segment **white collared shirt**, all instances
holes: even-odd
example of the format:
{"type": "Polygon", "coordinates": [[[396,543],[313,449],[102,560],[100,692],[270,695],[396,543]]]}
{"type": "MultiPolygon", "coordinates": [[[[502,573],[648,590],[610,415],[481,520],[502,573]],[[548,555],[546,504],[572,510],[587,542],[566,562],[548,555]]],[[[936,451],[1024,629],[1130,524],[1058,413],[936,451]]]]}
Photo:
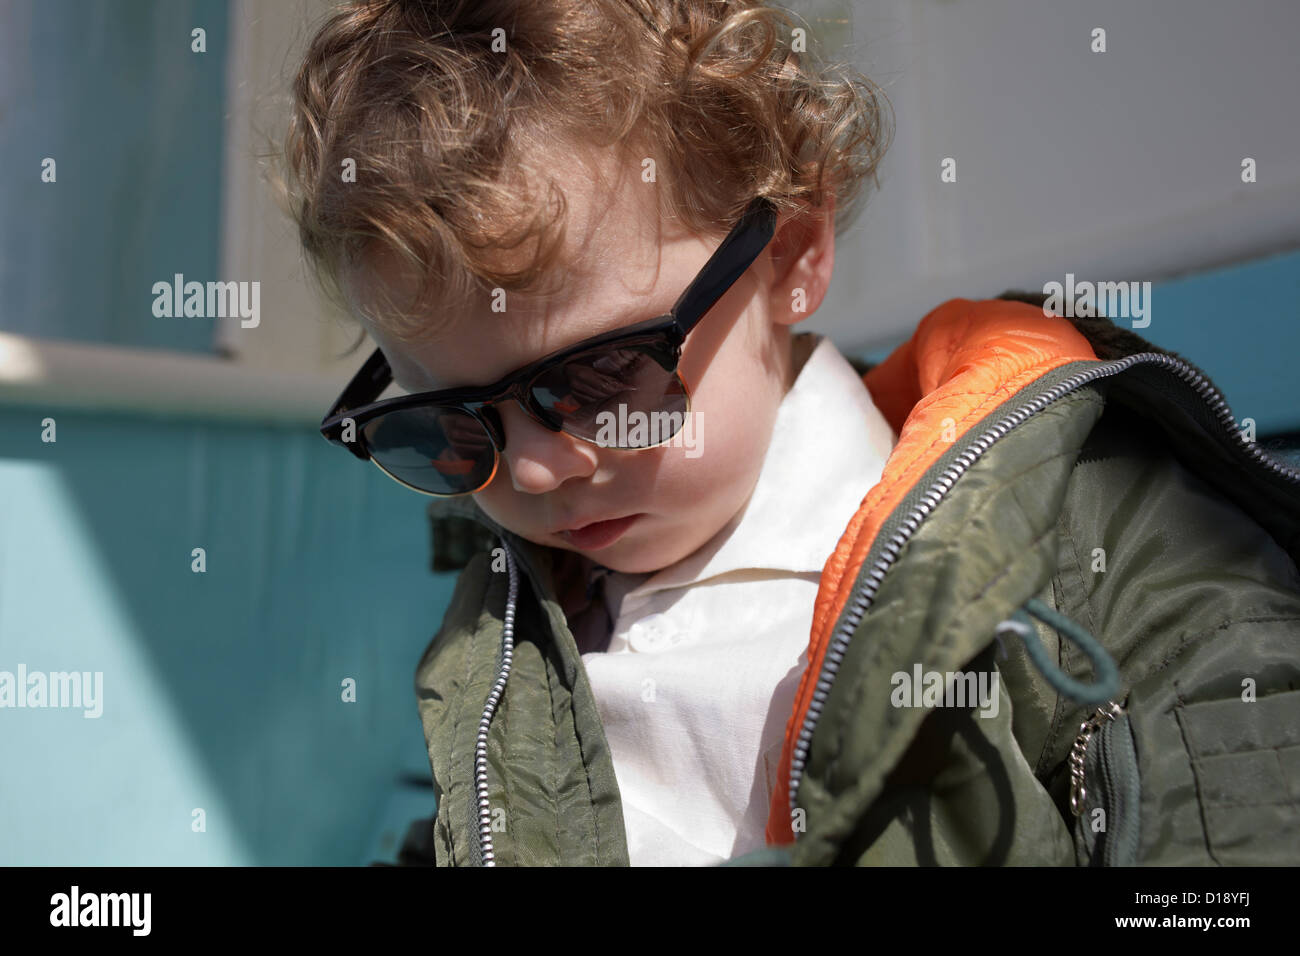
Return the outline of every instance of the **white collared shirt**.
{"type": "Polygon", "coordinates": [[[608,573],[604,593],[614,625],[607,650],[582,655],[611,751],[622,802],[631,865],[710,865],[762,847],[775,771],[800,675],[807,666],[807,648],[821,572],[865,495],[877,483],[896,438],[855,370],[827,337],[821,336],[780,406],[758,481],[744,509],[703,547],[675,564],[650,574],[608,573]]]}

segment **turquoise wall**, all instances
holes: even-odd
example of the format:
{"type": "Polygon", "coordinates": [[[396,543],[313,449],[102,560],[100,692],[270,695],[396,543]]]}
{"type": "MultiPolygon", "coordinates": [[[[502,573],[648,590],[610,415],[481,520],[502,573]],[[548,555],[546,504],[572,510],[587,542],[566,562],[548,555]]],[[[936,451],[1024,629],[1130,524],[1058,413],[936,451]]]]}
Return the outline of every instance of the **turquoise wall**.
{"type": "Polygon", "coordinates": [[[1255,418],[1258,436],[1300,430],[1300,297],[1300,252],[1292,252],[1152,284],[1152,325],[1137,332],[1154,343],[1178,353],[1204,370],[1223,392],[1237,420],[1255,418]]]}
{"type": "MultiPolygon", "coordinates": [[[[1300,431],[1300,251],[1290,251],[1230,266],[1151,283],[1150,326],[1133,331],[1154,344],[1178,353],[1208,374],[1224,394],[1237,420],[1255,418],[1258,437],[1300,431]]],[[[896,344],[862,353],[867,361],[879,362],[896,344]]],[[[1117,320],[1122,327],[1129,327],[1127,320],[1117,320]]]]}
{"type": "Polygon", "coordinates": [[[435,808],[413,688],[414,667],[440,621],[453,579],[431,573],[425,501],[306,430],[183,422],[5,407],[0,408],[0,670],[103,672],[102,717],[67,709],[0,709],[0,863],[77,865],[208,864],[359,864],[394,850],[407,822],[435,808]],[[41,442],[41,418],[56,418],[56,443],[41,442]],[[348,677],[356,680],[357,702],[343,703],[340,684],[348,677]],[[206,549],[206,573],[191,571],[191,549],[206,549]],[[194,808],[206,811],[206,832],[192,831],[194,808]]]}

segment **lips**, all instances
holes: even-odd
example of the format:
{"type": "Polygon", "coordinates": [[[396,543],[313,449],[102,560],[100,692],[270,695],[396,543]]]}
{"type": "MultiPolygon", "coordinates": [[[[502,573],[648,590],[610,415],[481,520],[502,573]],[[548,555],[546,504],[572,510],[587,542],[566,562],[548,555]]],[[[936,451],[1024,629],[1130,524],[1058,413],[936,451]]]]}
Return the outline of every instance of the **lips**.
{"type": "Polygon", "coordinates": [[[579,531],[591,527],[596,524],[602,524],[610,521],[621,520],[621,518],[611,518],[609,519],[586,519],[557,529],[552,533],[562,534],[574,531],[579,531]]]}
{"type": "Polygon", "coordinates": [[[557,533],[575,547],[585,550],[594,550],[609,546],[624,534],[641,515],[639,513],[619,518],[592,522],[580,527],[559,532],[557,533]]]}

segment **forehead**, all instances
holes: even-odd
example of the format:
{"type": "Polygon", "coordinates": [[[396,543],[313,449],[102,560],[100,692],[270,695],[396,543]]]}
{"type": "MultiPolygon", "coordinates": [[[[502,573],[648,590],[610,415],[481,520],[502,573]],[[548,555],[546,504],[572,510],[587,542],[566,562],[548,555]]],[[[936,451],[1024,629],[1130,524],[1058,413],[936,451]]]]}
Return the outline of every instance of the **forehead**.
{"type": "MultiPolygon", "coordinates": [[[[388,357],[396,382],[409,392],[487,384],[536,359],[594,336],[666,313],[707,259],[717,241],[676,231],[660,223],[655,184],[641,182],[639,175],[618,176],[617,169],[609,176],[615,186],[605,191],[566,188],[567,214],[561,263],[566,271],[558,293],[545,297],[503,292],[466,303],[447,304],[439,314],[429,316],[429,332],[400,337],[362,315],[362,322],[388,357]]],[[[375,295],[408,296],[418,279],[393,257],[375,257],[351,278],[352,290],[365,301],[376,302],[375,295]]]]}

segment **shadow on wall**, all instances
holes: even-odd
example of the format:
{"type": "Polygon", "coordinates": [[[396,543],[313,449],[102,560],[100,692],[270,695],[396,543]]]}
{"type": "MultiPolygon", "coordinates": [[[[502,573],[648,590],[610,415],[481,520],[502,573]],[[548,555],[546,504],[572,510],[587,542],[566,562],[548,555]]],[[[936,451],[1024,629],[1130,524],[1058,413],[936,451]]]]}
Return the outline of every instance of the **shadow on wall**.
{"type": "Polygon", "coordinates": [[[0,508],[0,671],[102,673],[101,716],[87,719],[78,708],[24,708],[1,713],[0,760],[8,769],[0,795],[0,859],[15,865],[357,865],[382,850],[384,820],[404,792],[403,812],[432,813],[433,791],[403,786],[402,779],[429,779],[413,685],[414,670],[450,599],[451,577],[431,574],[424,502],[368,468],[358,468],[313,434],[293,430],[116,418],[11,407],[0,409],[0,508]],[[41,420],[55,418],[57,442],[41,442],[41,420]],[[195,548],[203,548],[206,571],[193,571],[195,548]],[[345,680],[355,681],[355,702],[345,701],[345,680]]]}

